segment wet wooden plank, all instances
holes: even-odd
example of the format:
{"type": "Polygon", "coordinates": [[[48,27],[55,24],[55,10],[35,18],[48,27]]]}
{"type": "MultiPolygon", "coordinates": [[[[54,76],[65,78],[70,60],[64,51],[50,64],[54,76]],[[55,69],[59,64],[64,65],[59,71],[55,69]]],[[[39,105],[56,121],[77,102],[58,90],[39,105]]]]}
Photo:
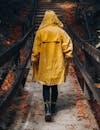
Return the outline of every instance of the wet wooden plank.
{"type": "Polygon", "coordinates": [[[67,77],[66,82],[58,87],[59,89],[59,95],[57,105],[58,110],[57,114],[53,117],[53,122],[49,123],[45,122],[44,117],[44,105],[42,95],[42,87],[41,85],[37,83],[31,82],[32,74],[32,69],[30,70],[27,81],[25,86],[25,90],[29,91],[30,93],[29,97],[30,107],[28,112],[26,117],[23,121],[23,119],[20,115],[19,120],[15,121],[15,124],[14,124],[12,129],[15,130],[19,130],[17,129],[24,130],[65,130],[99,130],[96,122],[88,104],[86,99],[83,94],[81,90],[74,71],[73,67],[70,67],[69,74],[67,77]]]}

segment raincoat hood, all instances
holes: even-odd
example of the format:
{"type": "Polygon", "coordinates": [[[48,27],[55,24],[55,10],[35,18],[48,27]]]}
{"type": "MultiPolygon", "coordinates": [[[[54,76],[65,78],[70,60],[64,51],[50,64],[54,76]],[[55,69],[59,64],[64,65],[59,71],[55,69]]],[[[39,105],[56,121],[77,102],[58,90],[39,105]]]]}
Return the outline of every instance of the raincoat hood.
{"type": "Polygon", "coordinates": [[[39,27],[39,29],[41,29],[50,25],[56,25],[60,27],[61,28],[63,28],[63,24],[58,18],[54,11],[50,10],[47,10],[45,13],[44,17],[39,27]]]}

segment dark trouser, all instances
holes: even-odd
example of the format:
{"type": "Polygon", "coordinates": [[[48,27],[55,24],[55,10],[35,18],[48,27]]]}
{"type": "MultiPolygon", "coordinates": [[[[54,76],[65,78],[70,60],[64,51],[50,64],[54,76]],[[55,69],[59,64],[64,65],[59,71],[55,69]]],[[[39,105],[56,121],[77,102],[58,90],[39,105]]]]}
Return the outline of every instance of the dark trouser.
{"type": "Polygon", "coordinates": [[[43,85],[43,96],[44,102],[52,100],[50,101],[52,102],[56,102],[57,100],[58,94],[58,90],[57,85],[51,86],[43,85]],[[51,100],[50,98],[51,96],[51,100]],[[50,93],[50,91],[51,91],[51,92],[50,93]]]}

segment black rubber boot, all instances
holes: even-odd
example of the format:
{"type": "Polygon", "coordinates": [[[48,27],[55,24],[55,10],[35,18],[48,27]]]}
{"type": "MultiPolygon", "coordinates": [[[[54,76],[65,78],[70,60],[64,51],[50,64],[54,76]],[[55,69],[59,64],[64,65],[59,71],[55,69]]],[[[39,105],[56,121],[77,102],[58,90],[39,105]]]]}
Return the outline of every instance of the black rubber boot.
{"type": "Polygon", "coordinates": [[[51,106],[49,102],[46,102],[45,105],[45,121],[47,122],[51,122],[52,121],[51,112],[51,106]]]}
{"type": "Polygon", "coordinates": [[[57,111],[56,106],[56,102],[51,102],[51,114],[56,114],[57,111]]]}

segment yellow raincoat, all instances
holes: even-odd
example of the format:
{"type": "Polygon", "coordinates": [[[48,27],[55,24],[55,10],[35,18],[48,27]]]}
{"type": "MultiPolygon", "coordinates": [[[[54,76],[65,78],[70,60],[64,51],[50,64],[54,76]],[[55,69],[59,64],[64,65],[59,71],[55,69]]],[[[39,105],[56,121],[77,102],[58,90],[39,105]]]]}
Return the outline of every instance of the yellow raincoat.
{"type": "MultiPolygon", "coordinates": [[[[63,83],[65,81],[66,71],[68,71],[68,68],[66,68],[65,58],[67,63],[67,59],[73,58],[72,57],[72,52],[73,48],[71,39],[70,38],[66,32],[62,29],[63,25],[62,23],[57,17],[54,11],[47,10],[49,11],[46,11],[42,22],[37,32],[35,37],[34,44],[32,52],[31,60],[33,64],[33,69],[34,75],[33,73],[34,80],[38,81],[41,83],[49,86],[56,85],[63,83]]],[[[68,63],[67,64],[68,66],[68,63]]]]}

